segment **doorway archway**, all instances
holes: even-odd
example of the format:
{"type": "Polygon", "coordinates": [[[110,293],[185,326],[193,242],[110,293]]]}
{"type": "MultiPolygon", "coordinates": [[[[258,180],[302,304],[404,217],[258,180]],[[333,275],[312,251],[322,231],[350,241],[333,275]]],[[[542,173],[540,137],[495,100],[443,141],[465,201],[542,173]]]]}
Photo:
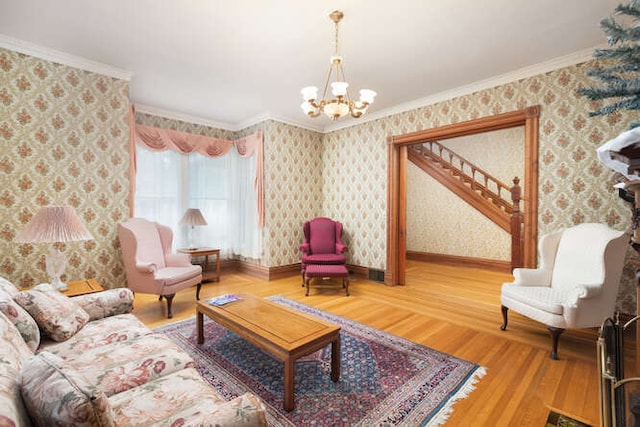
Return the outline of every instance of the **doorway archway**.
{"type": "Polygon", "coordinates": [[[388,176],[387,219],[387,265],[384,282],[388,285],[405,285],[406,249],[406,185],[407,149],[409,145],[435,140],[440,140],[520,126],[524,126],[525,143],[524,187],[526,192],[522,198],[524,205],[524,266],[530,268],[536,266],[537,225],[539,124],[540,106],[534,106],[521,110],[430,129],[396,136],[388,137],[388,176]]]}

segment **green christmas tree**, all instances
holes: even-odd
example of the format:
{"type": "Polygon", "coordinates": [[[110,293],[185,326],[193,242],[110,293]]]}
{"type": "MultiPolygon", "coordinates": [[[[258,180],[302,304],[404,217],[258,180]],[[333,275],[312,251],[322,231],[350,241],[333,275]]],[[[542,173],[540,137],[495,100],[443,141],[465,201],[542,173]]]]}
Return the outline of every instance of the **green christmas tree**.
{"type": "MultiPolygon", "coordinates": [[[[608,115],[620,110],[640,110],[640,0],[633,0],[628,4],[622,4],[616,7],[615,11],[617,15],[625,15],[630,18],[631,24],[624,26],[611,17],[602,20],[600,24],[608,39],[608,43],[611,48],[594,50],[593,58],[607,60],[587,70],[586,75],[602,84],[598,87],[579,88],[577,92],[595,101],[614,98],[615,100],[591,112],[590,116],[608,115]]],[[[634,128],[640,126],[640,119],[632,122],[629,127],[634,128]]]]}

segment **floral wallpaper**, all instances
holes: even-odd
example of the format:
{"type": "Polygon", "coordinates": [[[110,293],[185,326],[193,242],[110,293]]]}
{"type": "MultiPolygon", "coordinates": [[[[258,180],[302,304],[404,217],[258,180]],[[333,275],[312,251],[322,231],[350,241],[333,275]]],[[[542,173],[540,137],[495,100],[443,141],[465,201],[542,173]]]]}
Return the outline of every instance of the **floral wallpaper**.
{"type": "Polygon", "coordinates": [[[169,129],[194,134],[207,136],[215,138],[226,139],[231,140],[236,139],[235,132],[228,130],[172,119],[135,111],[135,122],[140,125],[153,126],[158,128],[169,129]]]}
{"type": "MultiPolygon", "coordinates": [[[[612,187],[618,177],[598,162],[595,151],[597,147],[626,129],[632,119],[628,111],[606,117],[589,117],[590,103],[575,93],[576,88],[592,84],[584,74],[590,63],[568,67],[369,122],[335,131],[324,136],[324,215],[343,218],[346,232],[358,237],[350,245],[349,262],[367,267],[384,268],[386,259],[386,175],[387,137],[516,110],[535,105],[541,105],[539,163],[539,235],[584,222],[603,222],[616,229],[626,230],[630,228],[630,209],[617,195],[612,187]]],[[[631,266],[628,262],[618,300],[619,309],[626,313],[635,313],[636,293],[631,266]]]]}
{"type": "Polygon", "coordinates": [[[386,255],[387,154],[386,138],[388,134],[387,123],[389,119],[385,118],[325,135],[323,139],[324,150],[323,157],[323,215],[341,221],[344,225],[344,243],[348,246],[347,263],[377,269],[385,269],[386,255]]]}
{"type": "Polygon", "coordinates": [[[258,262],[260,266],[270,267],[294,264],[300,261],[299,247],[303,240],[302,225],[304,221],[320,215],[322,206],[322,170],[320,162],[322,157],[322,134],[274,121],[268,120],[236,132],[136,112],[136,123],[227,139],[238,139],[258,131],[263,133],[263,140],[265,184],[265,226],[262,231],[262,256],[260,260],[243,259],[247,262],[258,262]]]}
{"type": "MultiPolygon", "coordinates": [[[[302,239],[301,223],[307,218],[323,215],[345,223],[345,243],[349,246],[348,263],[379,269],[386,269],[387,137],[520,109],[533,105],[541,105],[539,164],[539,235],[564,227],[587,221],[604,222],[617,229],[628,229],[630,225],[629,209],[611,188],[617,177],[596,160],[595,148],[625,129],[631,117],[623,113],[604,118],[589,118],[590,103],[575,94],[576,88],[589,83],[583,72],[589,64],[580,64],[370,122],[359,124],[324,135],[286,124],[269,120],[238,132],[235,138],[261,129],[265,136],[265,206],[266,220],[263,236],[264,255],[259,265],[271,267],[289,265],[299,262],[298,244],[302,239]]],[[[431,224],[430,229],[474,229],[465,239],[443,240],[442,232],[430,241],[437,246],[421,250],[443,253],[501,259],[509,259],[509,236],[435,183],[421,182],[431,200],[423,202],[433,206],[433,200],[445,200],[447,208],[464,214],[455,216],[457,223],[442,223],[442,217],[431,224]]],[[[628,264],[619,296],[619,308],[626,313],[635,313],[635,286],[632,267],[628,264]]],[[[476,149],[458,145],[464,142],[449,141],[463,156],[474,157],[482,168],[497,154],[492,147],[488,157],[479,157],[476,149]]],[[[492,165],[485,167],[507,182],[517,170],[496,168],[492,165]]],[[[423,174],[410,168],[409,175],[427,181],[423,174]]],[[[522,153],[510,150],[505,156],[519,159],[522,153]]],[[[424,203],[409,195],[408,204],[424,203]]],[[[430,239],[409,234],[409,245],[413,239],[430,239]]]]}
{"type": "Polygon", "coordinates": [[[322,134],[272,120],[267,120],[257,125],[240,131],[238,137],[244,136],[259,130],[263,132],[265,186],[264,190],[265,224],[262,235],[264,257],[260,261],[260,265],[269,267],[282,266],[299,263],[301,254],[298,248],[303,240],[302,226],[305,221],[322,215],[323,186],[321,161],[323,149],[322,134]]]}
{"type": "Polygon", "coordinates": [[[117,242],[116,223],[128,217],[128,142],[128,82],[46,61],[0,48],[0,244],[0,275],[20,286],[29,286],[49,280],[43,263],[50,244],[16,244],[13,240],[40,208],[47,205],[72,205],[93,236],[94,240],[66,243],[63,248],[69,262],[62,280],[78,280],[95,277],[104,287],[124,286],[125,280],[117,242]]]}
{"type": "MultiPolygon", "coordinates": [[[[238,132],[203,128],[197,125],[136,113],[138,122],[197,133],[208,132],[216,136],[234,139],[260,129],[264,134],[266,223],[263,233],[263,257],[258,263],[269,268],[299,263],[298,245],[302,240],[302,222],[315,216],[327,216],[344,222],[349,264],[384,270],[386,259],[387,137],[428,128],[540,105],[539,196],[539,234],[586,221],[604,222],[617,229],[630,228],[629,208],[611,188],[617,177],[597,161],[594,149],[626,128],[632,117],[626,112],[606,117],[589,118],[590,102],[575,94],[575,88],[591,84],[583,73],[590,64],[579,64],[398,114],[323,134],[268,119],[238,132]]],[[[67,280],[95,277],[108,288],[125,284],[116,235],[116,224],[127,216],[128,180],[127,122],[128,82],[115,79],[0,49],[0,216],[0,274],[25,287],[48,279],[43,267],[47,245],[14,244],[12,240],[41,206],[49,204],[71,204],[93,234],[95,240],[65,244],[64,250],[70,260],[66,272],[67,280]]],[[[635,313],[635,287],[629,262],[618,303],[623,312],[635,313]]]]}

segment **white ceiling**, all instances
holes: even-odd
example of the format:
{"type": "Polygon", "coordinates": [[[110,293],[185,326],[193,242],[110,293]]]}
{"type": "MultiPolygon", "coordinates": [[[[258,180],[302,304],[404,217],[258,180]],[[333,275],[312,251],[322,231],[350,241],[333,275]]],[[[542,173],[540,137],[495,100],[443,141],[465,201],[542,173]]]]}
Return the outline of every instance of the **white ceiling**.
{"type": "Polygon", "coordinates": [[[105,64],[131,72],[130,97],[134,103],[158,110],[218,123],[231,130],[261,118],[272,118],[318,130],[334,129],[358,120],[349,118],[343,125],[332,124],[327,118],[311,119],[302,114],[300,89],[307,85],[323,86],[333,48],[333,24],[327,16],[334,9],[342,10],[345,16],[340,25],[340,44],[347,78],[354,97],[361,88],[375,89],[379,94],[368,115],[376,117],[451,91],[551,61],[561,58],[587,58],[594,47],[607,42],[599,24],[600,20],[612,14],[618,0],[269,0],[0,0],[0,34],[7,40],[17,40],[105,64]]]}

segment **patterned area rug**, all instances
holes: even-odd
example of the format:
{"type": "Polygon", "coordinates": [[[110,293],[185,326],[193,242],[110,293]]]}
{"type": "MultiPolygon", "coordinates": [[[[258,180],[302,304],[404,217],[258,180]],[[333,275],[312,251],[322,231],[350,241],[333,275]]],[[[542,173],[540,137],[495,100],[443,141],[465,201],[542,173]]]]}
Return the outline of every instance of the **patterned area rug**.
{"type": "Polygon", "coordinates": [[[195,317],[158,328],[154,331],[165,334],[193,357],[201,374],[228,400],[250,390],[261,397],[266,404],[270,426],[371,426],[375,425],[436,426],[445,422],[455,402],[467,396],[474,388],[475,382],[485,374],[485,368],[387,333],[280,296],[268,298],[275,302],[341,326],[341,380],[335,383],[330,380],[331,346],[295,362],[295,409],[288,413],[282,408],[283,388],[283,363],[205,317],[205,342],[201,347],[196,342],[195,317]]]}

